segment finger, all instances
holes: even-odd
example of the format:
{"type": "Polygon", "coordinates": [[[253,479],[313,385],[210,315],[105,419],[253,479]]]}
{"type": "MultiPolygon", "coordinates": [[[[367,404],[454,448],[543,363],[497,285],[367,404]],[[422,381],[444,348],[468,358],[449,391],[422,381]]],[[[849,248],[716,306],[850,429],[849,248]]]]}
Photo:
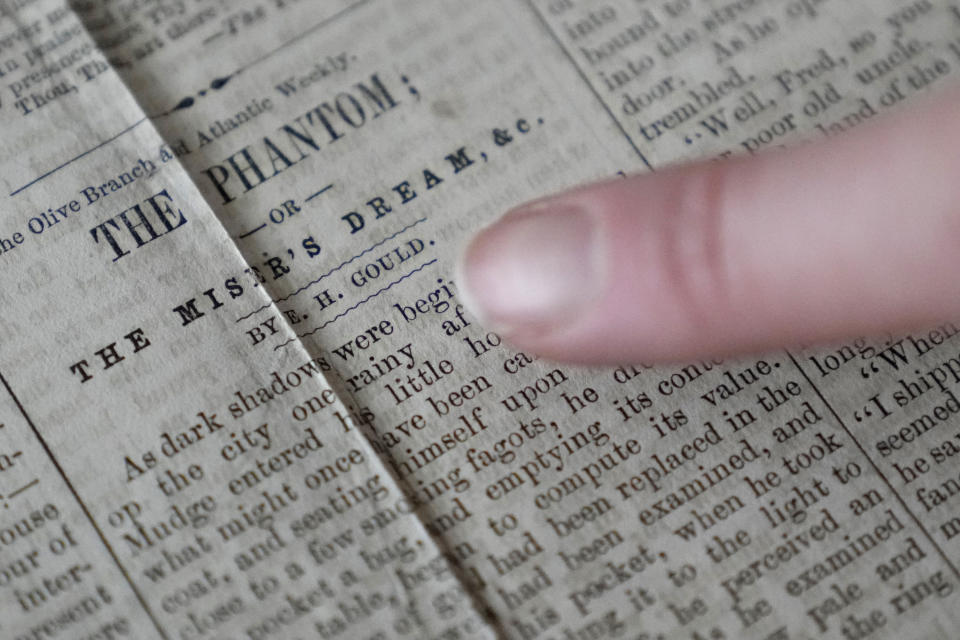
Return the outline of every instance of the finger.
{"type": "Polygon", "coordinates": [[[760,350],[805,342],[908,329],[960,316],[960,92],[955,91],[882,123],[868,124],[827,141],[750,158],[696,164],[583,188],[516,209],[477,235],[464,252],[459,283],[469,306],[479,318],[516,345],[555,359],[588,363],[656,362],[760,350]]]}

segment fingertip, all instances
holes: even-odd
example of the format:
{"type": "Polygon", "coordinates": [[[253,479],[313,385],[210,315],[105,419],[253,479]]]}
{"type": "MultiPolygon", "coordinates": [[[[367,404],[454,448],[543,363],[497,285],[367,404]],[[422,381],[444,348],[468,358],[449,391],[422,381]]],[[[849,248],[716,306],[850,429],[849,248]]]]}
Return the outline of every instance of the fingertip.
{"type": "Polygon", "coordinates": [[[509,339],[555,334],[575,322],[601,293],[605,278],[604,239],[597,217],[587,208],[559,198],[551,201],[543,201],[515,209],[473,236],[462,252],[457,267],[459,288],[466,307],[484,324],[509,339]]]}

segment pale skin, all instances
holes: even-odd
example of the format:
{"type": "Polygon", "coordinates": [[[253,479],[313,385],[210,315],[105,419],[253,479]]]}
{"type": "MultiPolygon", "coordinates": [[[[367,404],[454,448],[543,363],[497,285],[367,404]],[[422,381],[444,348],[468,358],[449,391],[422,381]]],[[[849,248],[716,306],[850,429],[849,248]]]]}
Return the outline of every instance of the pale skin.
{"type": "Polygon", "coordinates": [[[839,137],[772,153],[720,162],[709,161],[584,187],[515,209],[474,237],[464,252],[459,283],[471,311],[515,346],[557,360],[589,364],[654,363],[753,353],[780,347],[913,330],[960,318],[960,87],[885,118],[879,118],[839,137]]]}

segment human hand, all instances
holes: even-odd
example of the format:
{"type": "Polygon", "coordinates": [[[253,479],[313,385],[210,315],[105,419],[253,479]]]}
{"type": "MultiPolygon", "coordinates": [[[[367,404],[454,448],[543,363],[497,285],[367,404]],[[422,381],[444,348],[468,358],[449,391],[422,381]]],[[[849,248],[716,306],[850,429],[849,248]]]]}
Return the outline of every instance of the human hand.
{"type": "Polygon", "coordinates": [[[469,308],[486,324],[516,346],[558,360],[586,363],[660,362],[744,352],[922,327],[960,316],[960,91],[954,90],[920,106],[829,140],[755,157],[705,162],[585,187],[515,209],[473,238],[463,256],[459,285],[469,308]]]}

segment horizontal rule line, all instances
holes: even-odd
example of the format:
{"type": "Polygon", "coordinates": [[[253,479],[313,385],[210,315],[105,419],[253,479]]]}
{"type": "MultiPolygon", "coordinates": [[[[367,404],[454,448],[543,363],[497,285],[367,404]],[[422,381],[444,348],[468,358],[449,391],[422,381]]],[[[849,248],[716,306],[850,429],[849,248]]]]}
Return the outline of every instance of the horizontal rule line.
{"type": "MultiPolygon", "coordinates": [[[[247,63],[235,71],[229,77],[258,65],[284,49],[300,41],[346,17],[364,5],[370,2],[370,0],[359,0],[346,7],[279,45],[274,49],[247,63]]],[[[130,125],[113,136],[93,146],[74,157],[51,169],[11,192],[10,197],[15,196],[95,151],[110,144],[146,121],[169,115],[176,110],[144,117],[130,125]]]]}
{"type": "Polygon", "coordinates": [[[40,483],[39,479],[34,479],[34,480],[14,491],[7,496],[8,498],[12,498],[40,483]]]}
{"type": "Polygon", "coordinates": [[[325,193],[333,188],[334,184],[329,184],[318,191],[309,196],[305,200],[306,203],[325,193]]]}
{"type": "Polygon", "coordinates": [[[113,142],[122,136],[131,131],[148,120],[145,116],[139,120],[108,139],[103,141],[37,177],[31,181],[10,193],[10,197],[13,197],[73,163],[81,159],[99,149],[113,142]]]}
{"type": "Polygon", "coordinates": [[[264,223],[259,226],[253,229],[238,236],[241,239],[248,237],[262,230],[268,226],[264,223]]]}

